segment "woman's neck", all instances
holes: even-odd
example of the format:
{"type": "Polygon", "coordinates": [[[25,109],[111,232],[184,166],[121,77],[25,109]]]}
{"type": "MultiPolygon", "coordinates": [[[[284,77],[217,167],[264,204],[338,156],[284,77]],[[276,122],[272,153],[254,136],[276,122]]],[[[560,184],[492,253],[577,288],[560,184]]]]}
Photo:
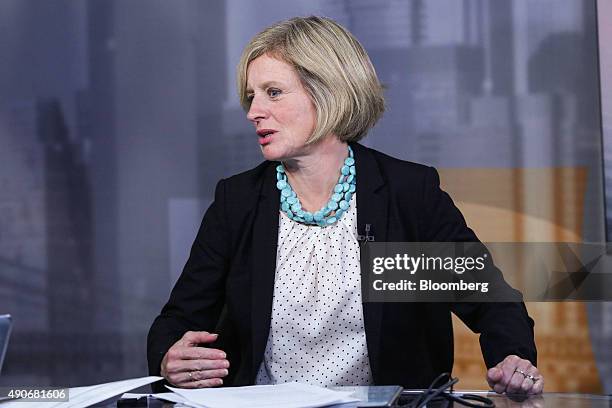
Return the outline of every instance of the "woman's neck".
{"type": "Polygon", "coordinates": [[[297,195],[303,207],[306,211],[314,212],[319,210],[329,201],[333,188],[337,184],[343,162],[348,155],[347,143],[340,141],[337,137],[330,135],[316,144],[309,155],[283,162],[289,182],[297,195]]]}

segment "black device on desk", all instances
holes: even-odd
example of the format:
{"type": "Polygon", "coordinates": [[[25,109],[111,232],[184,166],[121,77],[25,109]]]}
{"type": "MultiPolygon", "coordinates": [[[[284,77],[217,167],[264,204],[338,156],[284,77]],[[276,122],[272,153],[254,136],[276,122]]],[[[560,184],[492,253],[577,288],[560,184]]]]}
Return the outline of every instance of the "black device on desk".
{"type": "Polygon", "coordinates": [[[496,404],[490,399],[480,395],[464,393],[459,393],[455,394],[452,387],[459,381],[458,378],[454,378],[448,373],[443,373],[435,379],[427,390],[417,390],[413,391],[407,390],[403,392],[396,406],[404,408],[422,408],[427,407],[432,408],[445,408],[450,406],[454,406],[456,402],[458,406],[471,407],[494,408],[496,404]]]}
{"type": "Polygon", "coordinates": [[[148,396],[140,396],[142,397],[134,398],[122,398],[116,401],[116,406],[120,408],[137,407],[148,407],[148,396]]]}
{"type": "Polygon", "coordinates": [[[120,399],[116,401],[116,406],[119,408],[141,408],[145,407],[150,408],[162,408],[165,406],[171,406],[175,404],[167,405],[167,402],[153,397],[147,396],[142,396],[138,398],[126,398],[120,399]]]}

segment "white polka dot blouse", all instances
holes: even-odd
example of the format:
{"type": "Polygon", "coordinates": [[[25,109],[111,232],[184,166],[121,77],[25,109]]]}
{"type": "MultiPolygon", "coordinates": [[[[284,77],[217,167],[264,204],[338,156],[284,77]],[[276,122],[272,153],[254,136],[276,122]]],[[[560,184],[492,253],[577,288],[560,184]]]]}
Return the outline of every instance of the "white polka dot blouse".
{"type": "Polygon", "coordinates": [[[338,222],[328,227],[308,226],[291,220],[280,211],[278,245],[271,325],[263,360],[256,379],[256,384],[275,384],[295,381],[322,386],[351,385],[368,385],[372,383],[364,326],[360,280],[359,245],[357,239],[356,194],[351,199],[350,208],[338,222]]]}

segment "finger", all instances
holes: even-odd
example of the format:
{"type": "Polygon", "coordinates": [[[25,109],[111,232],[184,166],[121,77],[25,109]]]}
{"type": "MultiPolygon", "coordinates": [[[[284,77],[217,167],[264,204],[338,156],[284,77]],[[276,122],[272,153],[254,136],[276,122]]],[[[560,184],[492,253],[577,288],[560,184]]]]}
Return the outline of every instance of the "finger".
{"type": "Polygon", "coordinates": [[[217,383],[220,378],[219,377],[199,378],[197,376],[194,372],[181,372],[183,373],[172,374],[168,380],[171,384],[177,387],[186,388],[197,388],[195,383],[199,383],[201,387],[202,386],[213,386],[217,383]]]}
{"type": "Polygon", "coordinates": [[[512,377],[506,388],[506,392],[512,394],[517,393],[517,394],[521,393],[521,388],[523,383],[526,378],[525,373],[527,374],[532,365],[528,360],[519,359],[520,360],[515,369],[512,377]],[[519,372],[518,370],[522,371],[523,373],[519,372]]]}
{"type": "Polygon", "coordinates": [[[499,365],[499,366],[503,373],[502,378],[499,382],[504,388],[504,391],[507,391],[507,388],[511,381],[511,380],[515,373],[515,369],[516,369],[521,359],[517,356],[513,355],[510,355],[503,360],[499,365]]]}
{"type": "Polygon", "coordinates": [[[544,379],[541,375],[538,380],[531,389],[530,394],[535,394],[533,395],[540,394],[543,392],[544,384],[544,379]]]}
{"type": "Polygon", "coordinates": [[[168,353],[166,353],[163,358],[160,367],[160,375],[165,378],[167,377],[167,369],[168,353]]]}
{"type": "Polygon", "coordinates": [[[494,385],[493,389],[496,393],[501,394],[502,394],[505,392],[506,386],[500,383],[498,383],[494,385]]]}
{"type": "Polygon", "coordinates": [[[191,372],[180,372],[178,373],[173,373],[169,374],[166,378],[169,383],[174,386],[178,387],[182,387],[187,383],[195,381],[193,380],[191,372]]]}
{"type": "Polygon", "coordinates": [[[188,372],[204,370],[217,369],[229,368],[229,361],[220,359],[211,360],[207,359],[200,360],[176,360],[168,362],[166,366],[166,372],[171,374],[188,372]]]}
{"type": "Polygon", "coordinates": [[[193,380],[199,381],[202,380],[216,378],[221,378],[227,376],[229,372],[227,369],[216,369],[212,370],[208,370],[194,371],[190,373],[193,374],[189,377],[193,380]]]}
{"type": "Polygon", "coordinates": [[[495,366],[488,370],[486,378],[489,385],[492,388],[499,382],[503,375],[502,371],[499,367],[495,366]]]}
{"type": "Polygon", "coordinates": [[[221,386],[223,384],[223,380],[220,378],[214,378],[212,379],[207,379],[203,380],[184,383],[180,386],[183,388],[205,388],[221,386]]]}
{"type": "Polygon", "coordinates": [[[526,372],[528,374],[525,378],[521,386],[521,393],[532,394],[532,389],[535,384],[539,378],[539,372],[537,368],[531,365],[526,372]]]}
{"type": "Polygon", "coordinates": [[[535,382],[531,379],[529,377],[525,377],[521,384],[519,392],[522,394],[529,394],[535,384],[535,382]]]}
{"type": "Polygon", "coordinates": [[[523,382],[525,378],[521,373],[516,372],[512,377],[510,382],[507,384],[506,389],[506,393],[509,394],[521,394],[521,387],[523,382]]]}
{"type": "Polygon", "coordinates": [[[173,346],[168,353],[169,360],[209,359],[226,359],[226,353],[221,350],[212,348],[191,346],[173,346]]]}
{"type": "Polygon", "coordinates": [[[214,342],[217,338],[218,334],[214,333],[210,333],[205,331],[187,331],[183,336],[180,341],[183,345],[188,346],[194,346],[199,344],[206,343],[214,342]]]}

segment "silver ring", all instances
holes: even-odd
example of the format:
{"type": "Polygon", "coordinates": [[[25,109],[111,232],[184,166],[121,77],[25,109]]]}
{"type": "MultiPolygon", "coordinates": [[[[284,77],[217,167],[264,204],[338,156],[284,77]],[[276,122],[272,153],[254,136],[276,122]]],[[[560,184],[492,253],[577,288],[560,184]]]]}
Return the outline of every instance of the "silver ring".
{"type": "Polygon", "coordinates": [[[521,370],[517,368],[516,368],[514,372],[516,373],[517,372],[521,374],[527,379],[529,379],[535,383],[536,382],[540,380],[540,378],[539,377],[535,377],[529,374],[528,374],[521,370]]]}
{"type": "Polygon", "coordinates": [[[193,377],[192,372],[188,372],[187,374],[188,374],[189,379],[191,379],[192,381],[193,377]]]}
{"type": "Polygon", "coordinates": [[[521,374],[525,377],[527,377],[527,374],[523,371],[517,368],[516,367],[514,371],[515,373],[517,372],[521,374]]]}

